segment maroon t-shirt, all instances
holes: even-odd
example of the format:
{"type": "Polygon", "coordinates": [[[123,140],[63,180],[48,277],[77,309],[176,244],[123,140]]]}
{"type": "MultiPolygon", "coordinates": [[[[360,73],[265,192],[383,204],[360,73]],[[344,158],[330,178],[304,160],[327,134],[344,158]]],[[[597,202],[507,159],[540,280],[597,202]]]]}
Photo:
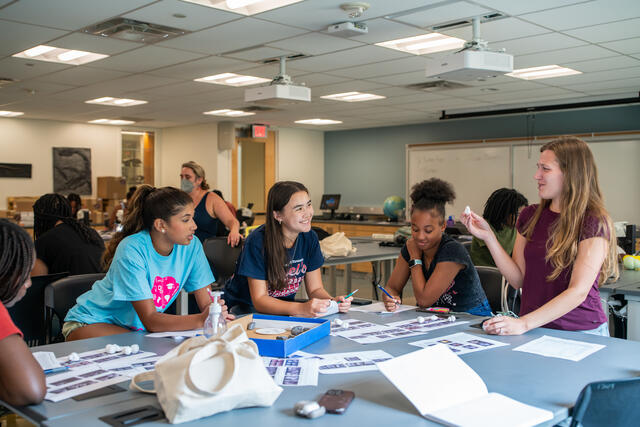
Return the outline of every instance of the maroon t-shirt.
{"type": "MultiPolygon", "coordinates": [[[[573,265],[566,267],[555,280],[548,282],[546,278],[553,270],[552,265],[545,260],[546,246],[551,227],[560,214],[551,211],[547,206],[543,211],[534,229],[532,236],[524,248],[525,272],[522,289],[522,297],[520,315],[525,315],[539,308],[568,288],[571,277],[573,265]]],[[[590,289],[587,297],[580,305],[563,316],[545,325],[548,328],[574,331],[578,331],[594,329],[607,321],[600,299],[597,277],[590,289]]],[[[586,215],[580,237],[580,241],[595,237],[602,237],[607,238],[605,228],[599,230],[599,221],[597,217],[586,215]]],[[[520,213],[517,223],[517,231],[524,236],[524,229],[537,208],[538,204],[529,206],[520,213]]]]}

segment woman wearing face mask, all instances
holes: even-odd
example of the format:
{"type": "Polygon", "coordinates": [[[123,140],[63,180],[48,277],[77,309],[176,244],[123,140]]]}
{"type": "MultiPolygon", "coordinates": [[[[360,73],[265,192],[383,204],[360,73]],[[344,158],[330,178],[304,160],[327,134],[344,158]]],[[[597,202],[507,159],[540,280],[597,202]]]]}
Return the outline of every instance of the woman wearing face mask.
{"type": "Polygon", "coordinates": [[[200,165],[193,161],[183,163],[180,176],[181,180],[181,189],[190,195],[195,206],[195,210],[194,219],[198,228],[195,233],[196,237],[202,242],[208,238],[217,236],[218,227],[222,224],[229,229],[229,234],[227,237],[227,243],[232,246],[236,246],[239,242],[241,237],[239,233],[239,221],[232,215],[224,201],[219,196],[212,192],[207,191],[210,187],[206,181],[204,169],[200,165]]]}

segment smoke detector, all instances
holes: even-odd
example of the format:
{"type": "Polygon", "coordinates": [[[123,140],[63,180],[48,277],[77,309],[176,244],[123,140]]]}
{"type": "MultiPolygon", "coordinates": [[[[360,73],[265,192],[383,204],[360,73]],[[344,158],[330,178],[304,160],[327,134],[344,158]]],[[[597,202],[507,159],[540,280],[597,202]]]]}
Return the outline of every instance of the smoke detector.
{"type": "Polygon", "coordinates": [[[371,6],[367,3],[361,2],[352,2],[348,3],[340,4],[340,8],[348,14],[349,18],[354,19],[359,17],[371,6]]]}

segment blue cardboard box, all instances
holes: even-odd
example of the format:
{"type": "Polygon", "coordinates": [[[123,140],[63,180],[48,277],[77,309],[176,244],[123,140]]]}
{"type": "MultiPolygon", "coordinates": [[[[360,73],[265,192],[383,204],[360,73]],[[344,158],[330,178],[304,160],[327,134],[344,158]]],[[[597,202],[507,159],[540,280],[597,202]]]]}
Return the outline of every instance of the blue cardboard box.
{"type": "Polygon", "coordinates": [[[281,323],[280,327],[288,330],[284,335],[290,336],[289,329],[293,326],[298,325],[311,328],[301,334],[281,341],[274,336],[262,336],[257,334],[253,331],[247,331],[248,337],[257,344],[261,356],[276,357],[287,357],[297,351],[330,334],[331,326],[330,320],[318,318],[304,318],[284,316],[254,314],[238,319],[245,329],[250,322],[255,321],[260,329],[260,323],[269,322],[270,326],[274,326],[281,323]]]}

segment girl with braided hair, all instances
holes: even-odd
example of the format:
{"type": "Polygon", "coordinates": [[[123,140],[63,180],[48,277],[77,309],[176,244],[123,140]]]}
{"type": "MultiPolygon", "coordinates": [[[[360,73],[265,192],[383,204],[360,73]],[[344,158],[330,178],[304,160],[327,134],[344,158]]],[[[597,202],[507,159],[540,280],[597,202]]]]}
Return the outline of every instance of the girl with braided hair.
{"type": "Polygon", "coordinates": [[[395,267],[386,286],[389,293],[393,298],[383,295],[386,310],[394,311],[399,303],[402,292],[410,277],[418,306],[423,307],[435,306],[449,308],[455,311],[466,312],[476,315],[490,315],[491,311],[488,301],[480,282],[478,274],[465,247],[444,233],[446,227],[445,220],[445,204],[455,200],[455,193],[450,183],[432,177],[415,185],[411,193],[411,237],[402,248],[395,267]]]}
{"type": "MultiPolygon", "coordinates": [[[[194,205],[190,195],[173,187],[156,188],[143,184],[136,191],[127,206],[128,211],[124,218],[122,231],[118,232],[108,244],[103,259],[104,267],[108,270],[105,278],[94,283],[91,290],[78,297],[75,305],[67,314],[62,332],[68,341],[123,333],[133,330],[156,332],[187,330],[201,328],[207,316],[211,300],[208,291],[215,280],[199,239],[195,238],[194,205]],[[185,315],[173,315],[164,313],[183,288],[194,295],[201,313],[185,315]]],[[[221,299],[225,317],[226,307],[221,299]]]]}
{"type": "Polygon", "coordinates": [[[46,393],[45,375],[22,338],[22,334],[12,321],[5,307],[10,307],[22,298],[31,284],[29,275],[35,259],[33,244],[29,235],[18,226],[5,220],[0,220],[0,400],[12,405],[20,406],[39,403],[43,400],[46,393]]]}
{"type": "Polygon", "coordinates": [[[68,199],[59,194],[51,193],[39,198],[34,205],[34,237],[37,257],[35,266],[32,272],[32,276],[64,272],[68,272],[72,275],[96,273],[102,272],[101,262],[100,260],[105,248],[102,238],[97,232],[72,216],[72,209],[68,199]]]}

